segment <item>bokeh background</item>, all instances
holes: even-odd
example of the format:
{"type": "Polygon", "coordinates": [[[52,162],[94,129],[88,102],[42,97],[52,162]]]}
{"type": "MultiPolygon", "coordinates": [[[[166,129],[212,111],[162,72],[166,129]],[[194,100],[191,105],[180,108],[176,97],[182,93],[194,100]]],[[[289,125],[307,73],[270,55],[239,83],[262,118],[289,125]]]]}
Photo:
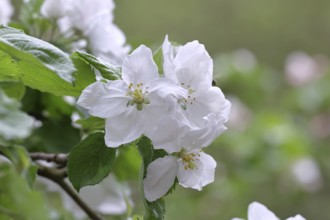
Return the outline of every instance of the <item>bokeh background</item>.
{"type": "Polygon", "coordinates": [[[173,40],[183,44],[189,41],[198,40],[204,44],[214,60],[214,76],[217,84],[233,103],[231,119],[228,124],[229,129],[214,142],[207,150],[218,162],[215,182],[199,192],[178,187],[174,193],[167,197],[167,219],[188,219],[193,220],[208,219],[226,220],[236,217],[246,218],[248,204],[256,200],[266,205],[282,219],[300,213],[306,218],[314,220],[329,219],[330,189],[329,183],[330,165],[330,107],[330,83],[329,62],[330,48],[329,44],[330,34],[330,2],[325,0],[194,0],[187,1],[177,0],[161,1],[157,0],[116,0],[115,22],[125,33],[129,43],[135,46],[141,43],[156,47],[162,42],[166,33],[173,40]]]}

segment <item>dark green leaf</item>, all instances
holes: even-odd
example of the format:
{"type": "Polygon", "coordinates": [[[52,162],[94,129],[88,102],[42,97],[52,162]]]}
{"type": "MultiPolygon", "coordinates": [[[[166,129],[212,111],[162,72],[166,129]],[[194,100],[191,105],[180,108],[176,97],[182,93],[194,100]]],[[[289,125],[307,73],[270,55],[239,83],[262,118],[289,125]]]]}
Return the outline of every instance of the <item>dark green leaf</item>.
{"type": "Polygon", "coordinates": [[[146,213],[144,217],[144,220],[162,220],[164,219],[165,211],[166,213],[165,206],[165,202],[163,198],[162,198],[152,202],[150,202],[146,201],[146,213]]]}
{"type": "MultiPolygon", "coordinates": [[[[143,160],[143,168],[144,166],[143,175],[143,180],[146,176],[147,170],[148,165],[154,160],[167,154],[166,153],[166,152],[162,150],[154,150],[153,147],[152,143],[150,139],[144,136],[142,137],[141,137],[137,144],[138,148],[143,160]]],[[[165,202],[163,198],[161,198],[153,202],[149,202],[146,200],[144,200],[145,210],[145,214],[144,219],[147,220],[160,220],[164,219],[165,213],[165,202]]]]}
{"type": "Polygon", "coordinates": [[[153,149],[152,143],[150,139],[144,136],[142,137],[141,137],[137,144],[139,152],[142,157],[144,168],[143,178],[147,177],[146,176],[146,172],[148,165],[152,162],[154,150],[153,149]]]}
{"type": "Polygon", "coordinates": [[[79,191],[83,187],[89,185],[94,185],[98,183],[104,179],[110,172],[112,168],[112,165],[115,159],[116,150],[113,148],[109,148],[105,145],[104,140],[104,133],[93,133],[86,138],[74,148],[71,152],[69,156],[68,167],[68,175],[71,182],[76,190],[79,191]]]}
{"type": "Polygon", "coordinates": [[[85,52],[77,51],[72,55],[76,56],[80,57],[80,58],[93,67],[98,70],[103,77],[110,80],[115,80],[120,78],[121,74],[121,69],[108,63],[105,63],[105,62],[98,59],[94,56],[85,52]]]}

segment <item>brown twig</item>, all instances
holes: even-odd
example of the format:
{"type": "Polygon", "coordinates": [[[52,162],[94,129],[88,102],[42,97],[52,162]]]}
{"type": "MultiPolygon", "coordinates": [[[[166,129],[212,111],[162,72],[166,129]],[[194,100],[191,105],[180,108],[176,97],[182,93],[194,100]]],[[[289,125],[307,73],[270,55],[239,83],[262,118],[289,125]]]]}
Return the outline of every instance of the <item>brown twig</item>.
{"type": "Polygon", "coordinates": [[[61,170],[52,168],[43,167],[39,167],[38,171],[38,175],[42,176],[51,180],[56,183],[79,205],[92,220],[102,220],[102,218],[95,213],[79,196],[64,180],[66,174],[65,170],[61,170]]]}
{"type": "Polygon", "coordinates": [[[49,162],[54,162],[58,164],[65,165],[67,165],[66,164],[68,160],[68,155],[66,154],[61,153],[57,154],[50,153],[36,152],[31,152],[33,153],[29,153],[30,158],[34,161],[39,160],[43,160],[49,162]]]}

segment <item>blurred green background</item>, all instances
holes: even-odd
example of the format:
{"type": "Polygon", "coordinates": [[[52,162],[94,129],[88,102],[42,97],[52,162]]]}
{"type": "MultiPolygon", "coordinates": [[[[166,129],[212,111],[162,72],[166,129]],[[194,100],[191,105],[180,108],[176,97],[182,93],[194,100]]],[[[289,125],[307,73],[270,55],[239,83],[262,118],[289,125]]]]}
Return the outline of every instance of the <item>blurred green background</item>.
{"type": "Polygon", "coordinates": [[[178,187],[175,193],[167,197],[167,219],[188,219],[192,220],[209,219],[226,220],[236,217],[246,218],[248,204],[256,200],[266,205],[282,219],[300,213],[306,218],[314,220],[329,219],[330,189],[329,183],[330,163],[329,157],[330,123],[330,77],[328,68],[330,49],[328,45],[330,34],[330,2],[325,0],[195,0],[186,1],[170,0],[165,1],[151,0],[117,0],[115,23],[125,32],[129,43],[135,46],[142,43],[152,46],[158,45],[163,41],[165,34],[169,34],[171,40],[183,43],[194,40],[198,40],[205,45],[215,62],[215,77],[217,84],[233,103],[233,113],[226,132],[206,150],[218,161],[218,165],[215,182],[199,192],[178,187]]]}

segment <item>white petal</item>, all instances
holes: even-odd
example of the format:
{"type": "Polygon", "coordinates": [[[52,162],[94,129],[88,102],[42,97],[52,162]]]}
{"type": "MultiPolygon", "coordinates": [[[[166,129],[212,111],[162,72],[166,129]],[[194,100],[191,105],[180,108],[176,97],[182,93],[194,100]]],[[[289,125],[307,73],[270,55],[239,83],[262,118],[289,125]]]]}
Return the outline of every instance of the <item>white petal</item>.
{"type": "Polygon", "coordinates": [[[296,216],[288,218],[287,220],[307,220],[305,218],[300,215],[296,215],[296,216]]]}
{"type": "Polygon", "coordinates": [[[199,152],[199,156],[198,160],[195,161],[196,167],[197,168],[191,169],[185,169],[184,164],[182,161],[183,160],[179,161],[179,166],[178,175],[177,175],[180,185],[187,188],[191,188],[195,189],[200,190],[206,185],[214,181],[214,176],[216,165],[216,161],[209,155],[203,152],[199,152]]]}
{"type": "Polygon", "coordinates": [[[146,199],[150,202],[154,201],[164,196],[173,184],[176,176],[178,167],[176,158],[172,156],[165,156],[167,157],[157,159],[150,164],[147,169],[147,175],[144,181],[144,192],[146,199]]]}
{"type": "Polygon", "coordinates": [[[184,127],[180,122],[180,121],[172,117],[162,117],[159,121],[158,119],[157,125],[153,127],[146,134],[152,141],[153,144],[155,149],[164,149],[167,153],[171,153],[178,152],[181,150],[181,143],[180,145],[181,138],[185,131],[186,126],[184,127]]]}
{"type": "Polygon", "coordinates": [[[150,49],[143,45],[141,45],[136,49],[128,56],[124,59],[122,66],[122,78],[127,84],[131,83],[135,85],[139,83],[145,83],[153,79],[157,79],[159,75],[157,66],[153,60],[152,52],[150,49]]]}
{"type": "Polygon", "coordinates": [[[114,65],[121,65],[125,56],[129,53],[130,47],[126,45],[125,46],[126,38],[123,32],[115,25],[111,23],[105,26],[101,22],[92,27],[92,30],[88,33],[88,37],[91,49],[96,56],[100,57],[110,63],[114,65]]]}
{"type": "Polygon", "coordinates": [[[178,83],[177,79],[174,73],[175,69],[174,60],[175,47],[172,46],[168,39],[168,38],[167,34],[162,45],[163,59],[164,57],[163,64],[163,70],[167,77],[168,78],[177,83],[178,83]]]}
{"type": "Polygon", "coordinates": [[[103,118],[107,118],[114,117],[128,110],[127,108],[127,104],[130,99],[127,95],[126,97],[127,89],[127,85],[121,80],[114,81],[110,81],[106,84],[101,82],[96,82],[87,87],[82,93],[77,102],[77,104],[89,110],[89,112],[91,115],[103,118]]]}
{"type": "Polygon", "coordinates": [[[133,105],[129,111],[115,117],[106,120],[105,131],[105,142],[108,147],[117,147],[123,144],[130,143],[138,138],[144,133],[145,129],[145,124],[143,119],[143,115],[141,115],[141,111],[136,110],[136,109],[133,105]]]}
{"type": "Polygon", "coordinates": [[[248,220],[280,220],[274,215],[275,214],[268,209],[268,208],[261,204],[257,202],[254,202],[250,204],[248,210],[248,220]]]}
{"type": "Polygon", "coordinates": [[[157,93],[161,98],[165,98],[170,95],[178,99],[185,98],[187,98],[188,94],[188,91],[180,86],[165,78],[158,78],[156,79],[155,79],[146,84],[146,85],[148,88],[149,93],[157,93]]]}
{"type": "Polygon", "coordinates": [[[230,220],[244,220],[246,219],[236,218],[234,218],[232,219],[230,220]]]}
{"type": "Polygon", "coordinates": [[[193,88],[202,87],[207,87],[211,86],[212,82],[213,72],[213,61],[207,52],[204,46],[197,41],[193,41],[186,44],[186,45],[179,47],[173,63],[176,65],[176,75],[180,83],[184,83],[189,85],[193,88]]]}

